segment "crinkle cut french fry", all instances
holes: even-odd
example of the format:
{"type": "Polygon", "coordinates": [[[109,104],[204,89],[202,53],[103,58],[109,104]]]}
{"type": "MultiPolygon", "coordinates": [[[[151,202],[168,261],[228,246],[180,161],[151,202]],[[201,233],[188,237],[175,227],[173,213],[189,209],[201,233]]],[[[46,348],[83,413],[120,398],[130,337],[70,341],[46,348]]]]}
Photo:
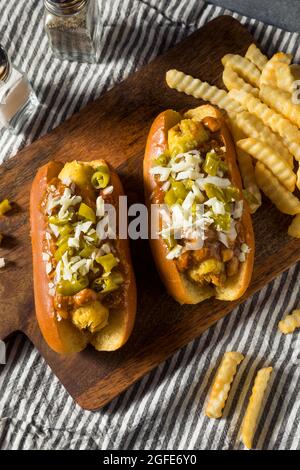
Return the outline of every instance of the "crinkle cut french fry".
{"type": "Polygon", "coordinates": [[[300,190],[300,165],[299,163],[297,174],[297,180],[296,184],[299,190],[300,190]]]}
{"type": "Polygon", "coordinates": [[[269,61],[272,62],[278,62],[282,63],[291,64],[293,58],[292,54],[279,51],[273,55],[269,61]]]}
{"type": "Polygon", "coordinates": [[[286,54],[282,52],[277,52],[279,53],[274,54],[270,60],[266,63],[261,73],[259,87],[265,84],[266,85],[277,86],[277,78],[278,70],[283,67],[284,68],[291,63],[292,57],[290,54],[286,54]]]}
{"type": "Polygon", "coordinates": [[[298,64],[294,64],[290,65],[286,64],[281,64],[281,66],[276,69],[276,83],[278,88],[291,94],[292,94],[295,89],[294,87],[294,83],[295,81],[300,79],[300,65],[298,64]]]}
{"type": "Polygon", "coordinates": [[[278,132],[280,136],[293,142],[300,143],[300,132],[298,128],[287,119],[282,116],[274,111],[265,104],[251,94],[241,90],[232,89],[228,94],[231,99],[235,100],[247,109],[251,113],[252,113],[258,117],[275,132],[278,132]]]}
{"type": "Polygon", "coordinates": [[[226,65],[223,72],[222,79],[223,77],[223,82],[225,86],[228,90],[235,89],[242,89],[247,92],[251,93],[255,96],[259,96],[259,90],[248,83],[235,72],[231,66],[227,65],[226,65]]]}
{"type": "Polygon", "coordinates": [[[295,90],[295,82],[296,80],[300,80],[300,65],[298,64],[293,64],[291,65],[285,65],[285,67],[281,67],[277,70],[276,71],[277,86],[282,90],[286,91],[289,93],[293,93],[295,90]]]}
{"type": "Polygon", "coordinates": [[[243,110],[235,100],[229,98],[227,92],[200,80],[193,77],[177,70],[173,69],[166,72],[166,82],[169,87],[189,95],[208,101],[229,112],[239,112],[243,110]]]}
{"type": "Polygon", "coordinates": [[[268,61],[268,57],[264,55],[257,46],[253,43],[249,46],[249,47],[245,55],[245,59],[246,58],[252,62],[261,72],[268,61]]]}
{"type": "MultiPolygon", "coordinates": [[[[249,208],[251,213],[255,213],[257,209],[261,206],[262,200],[260,191],[257,185],[255,176],[254,167],[253,161],[250,155],[241,149],[236,146],[236,154],[244,189],[254,196],[254,201],[248,201],[249,208]]],[[[240,113],[238,115],[230,114],[230,119],[228,120],[228,124],[235,142],[235,143],[239,140],[246,138],[242,128],[237,125],[236,118],[240,113]]]]}
{"type": "Polygon", "coordinates": [[[272,371],[272,367],[268,367],[259,370],[256,376],[249,401],[243,421],[241,429],[241,437],[244,444],[248,449],[252,449],[252,444],[258,421],[262,408],[265,391],[272,371]]]}
{"type": "Polygon", "coordinates": [[[277,208],[280,212],[290,215],[295,215],[300,213],[300,200],[284,187],[272,173],[271,171],[266,168],[264,164],[258,162],[255,167],[255,174],[257,183],[259,187],[263,192],[272,202],[277,208]]]}
{"type": "Polygon", "coordinates": [[[290,153],[294,156],[296,160],[300,162],[300,144],[293,141],[294,140],[289,139],[285,136],[284,138],[283,136],[283,142],[289,150],[290,153]]]}
{"type": "Polygon", "coordinates": [[[245,111],[236,115],[236,122],[240,129],[243,129],[244,133],[248,136],[259,140],[268,144],[282,156],[287,162],[289,166],[293,167],[293,156],[285,145],[283,141],[279,135],[274,133],[271,129],[264,124],[263,121],[253,114],[252,114],[247,111],[245,111]]]}
{"type": "Polygon", "coordinates": [[[300,214],[299,214],[294,217],[294,218],[288,229],[288,234],[293,237],[296,238],[300,238],[300,214]]]}
{"type": "Polygon", "coordinates": [[[284,319],[279,322],[278,327],[280,331],[284,334],[288,334],[292,333],[298,328],[300,328],[300,309],[297,309],[292,312],[292,314],[287,315],[284,319]]]}
{"type": "Polygon", "coordinates": [[[299,127],[300,127],[300,105],[293,104],[291,95],[287,92],[271,86],[262,85],[259,92],[259,98],[263,101],[269,106],[279,113],[283,114],[289,120],[299,127]]]}
{"type": "Polygon", "coordinates": [[[248,139],[243,139],[237,142],[237,146],[248,153],[254,158],[261,162],[272,171],[272,172],[278,179],[288,190],[292,192],[295,190],[296,182],[296,175],[287,163],[272,147],[267,144],[256,139],[250,138],[246,138],[248,139]]]}
{"type": "Polygon", "coordinates": [[[259,87],[261,71],[250,61],[246,58],[236,54],[226,54],[222,59],[222,63],[224,67],[229,66],[236,72],[245,80],[255,87],[259,87]]]}
{"type": "Polygon", "coordinates": [[[241,363],[244,357],[241,353],[237,352],[226,352],[216,373],[207,404],[205,413],[208,417],[213,418],[220,418],[222,415],[222,411],[224,407],[229,394],[230,388],[237,370],[237,366],[241,363]]]}

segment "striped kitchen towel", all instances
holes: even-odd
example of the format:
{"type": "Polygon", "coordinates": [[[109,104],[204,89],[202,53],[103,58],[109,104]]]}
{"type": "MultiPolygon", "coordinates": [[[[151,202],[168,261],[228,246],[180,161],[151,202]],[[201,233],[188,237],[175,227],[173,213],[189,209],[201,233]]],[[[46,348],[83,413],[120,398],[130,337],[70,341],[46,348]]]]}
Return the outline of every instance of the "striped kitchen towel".
{"type": "MultiPolygon", "coordinates": [[[[274,369],[265,407],[254,441],[254,447],[260,449],[300,449],[300,381],[296,339],[297,335],[284,336],[277,331],[277,324],[284,314],[300,304],[300,264],[282,275],[164,363],[100,411],[96,412],[83,411],[75,404],[32,345],[20,334],[10,341],[7,365],[1,369],[0,386],[0,445],[3,449],[241,449],[238,433],[255,374],[260,367],[272,365],[274,369]],[[217,367],[223,352],[237,349],[246,356],[239,369],[222,420],[211,420],[204,416],[203,405],[217,367]]],[[[41,0],[20,0],[16,2],[0,0],[0,38],[15,64],[26,71],[42,105],[37,110],[33,119],[24,126],[22,135],[14,136],[0,129],[0,161],[13,156],[18,150],[52,129],[121,80],[215,17],[224,14],[230,14],[247,26],[267,54],[277,50],[291,52],[300,63],[300,39],[298,34],[284,31],[197,0],[120,0],[100,1],[103,36],[101,40],[101,63],[94,65],[60,62],[51,55],[43,28],[43,9],[41,0]]]]}

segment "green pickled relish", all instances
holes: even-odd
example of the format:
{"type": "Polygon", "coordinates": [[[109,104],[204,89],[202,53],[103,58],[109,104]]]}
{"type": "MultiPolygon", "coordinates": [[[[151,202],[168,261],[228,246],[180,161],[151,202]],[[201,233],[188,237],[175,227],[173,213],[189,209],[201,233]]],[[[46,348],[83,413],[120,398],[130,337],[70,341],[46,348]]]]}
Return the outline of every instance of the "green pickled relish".
{"type": "Polygon", "coordinates": [[[221,159],[220,158],[216,153],[212,152],[207,152],[205,161],[203,165],[203,169],[208,175],[212,176],[216,176],[219,168],[221,159]]]}
{"type": "Polygon", "coordinates": [[[174,181],[171,183],[171,187],[177,199],[181,199],[184,200],[188,193],[188,192],[183,182],[181,181],[174,181]]]}
{"type": "Polygon", "coordinates": [[[185,187],[188,191],[192,190],[193,184],[194,186],[194,181],[190,179],[187,180],[183,182],[183,183],[185,187]]]}
{"type": "Polygon", "coordinates": [[[118,261],[116,257],[111,253],[104,255],[96,258],[96,262],[102,266],[103,268],[105,273],[107,273],[111,272],[114,267],[118,264],[118,261]]]}
{"type": "Polygon", "coordinates": [[[169,206],[171,206],[175,204],[177,200],[177,198],[173,189],[171,187],[165,194],[164,198],[164,202],[169,206]]]}
{"type": "Polygon", "coordinates": [[[55,225],[60,226],[64,225],[69,224],[69,223],[72,219],[73,218],[73,214],[68,214],[67,216],[63,218],[59,218],[58,216],[50,216],[49,219],[49,223],[55,225]]]}
{"type": "Polygon", "coordinates": [[[59,246],[54,255],[55,258],[57,262],[60,261],[65,252],[67,252],[69,249],[68,243],[66,242],[65,242],[59,246]]]}
{"type": "Polygon", "coordinates": [[[96,221],[96,215],[94,210],[86,204],[85,203],[81,203],[78,211],[78,215],[82,218],[93,222],[94,224],[96,221]]]}
{"type": "Polygon", "coordinates": [[[85,244],[85,245],[82,249],[79,254],[82,258],[89,258],[92,254],[94,250],[94,248],[85,244]]]}
{"type": "Polygon", "coordinates": [[[222,191],[225,193],[226,202],[232,202],[237,201],[241,199],[240,194],[240,192],[238,188],[233,186],[230,186],[226,188],[222,191]]]}
{"type": "Polygon", "coordinates": [[[214,198],[214,197],[218,199],[220,201],[225,203],[226,202],[226,198],[224,193],[222,189],[215,185],[211,183],[206,183],[204,186],[205,191],[207,195],[208,199],[214,198]]]}
{"type": "Polygon", "coordinates": [[[66,296],[71,296],[76,294],[87,287],[88,287],[89,283],[88,278],[86,277],[82,277],[77,280],[73,280],[69,281],[65,280],[61,280],[57,285],[57,289],[56,289],[59,294],[66,296]]]}
{"type": "Polygon", "coordinates": [[[162,154],[154,160],[154,165],[157,166],[166,166],[168,164],[170,157],[168,153],[166,152],[165,152],[162,154]]]}
{"type": "Polygon", "coordinates": [[[226,212],[225,214],[213,214],[212,217],[214,220],[214,222],[218,230],[227,232],[228,231],[230,230],[231,220],[230,213],[226,212]]]}

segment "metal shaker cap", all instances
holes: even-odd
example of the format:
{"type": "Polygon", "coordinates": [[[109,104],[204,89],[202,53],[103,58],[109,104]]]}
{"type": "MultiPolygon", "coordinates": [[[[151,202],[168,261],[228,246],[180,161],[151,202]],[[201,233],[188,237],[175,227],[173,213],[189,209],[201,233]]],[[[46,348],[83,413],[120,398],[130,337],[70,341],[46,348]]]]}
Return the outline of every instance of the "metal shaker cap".
{"type": "Polygon", "coordinates": [[[44,4],[46,8],[46,9],[52,13],[59,15],[70,15],[76,13],[82,9],[87,3],[90,0],[44,0],[44,4]]]}
{"type": "Polygon", "coordinates": [[[5,50],[1,44],[0,45],[0,81],[5,81],[8,77],[10,73],[10,61],[7,54],[5,50]]]}

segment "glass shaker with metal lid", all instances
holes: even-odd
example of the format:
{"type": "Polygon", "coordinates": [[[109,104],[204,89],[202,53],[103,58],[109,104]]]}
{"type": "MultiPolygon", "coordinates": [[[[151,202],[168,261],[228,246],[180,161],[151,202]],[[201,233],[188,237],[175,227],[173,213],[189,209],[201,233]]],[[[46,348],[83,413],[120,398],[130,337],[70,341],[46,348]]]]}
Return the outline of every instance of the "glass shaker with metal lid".
{"type": "Polygon", "coordinates": [[[97,45],[99,33],[99,8],[97,0],[44,0],[45,10],[44,21],[45,27],[53,52],[58,58],[73,61],[94,63],[97,59],[97,45]]]}
{"type": "Polygon", "coordinates": [[[4,126],[15,132],[19,131],[34,109],[38,102],[25,74],[12,64],[4,48],[0,44],[0,125],[4,126]]]}

